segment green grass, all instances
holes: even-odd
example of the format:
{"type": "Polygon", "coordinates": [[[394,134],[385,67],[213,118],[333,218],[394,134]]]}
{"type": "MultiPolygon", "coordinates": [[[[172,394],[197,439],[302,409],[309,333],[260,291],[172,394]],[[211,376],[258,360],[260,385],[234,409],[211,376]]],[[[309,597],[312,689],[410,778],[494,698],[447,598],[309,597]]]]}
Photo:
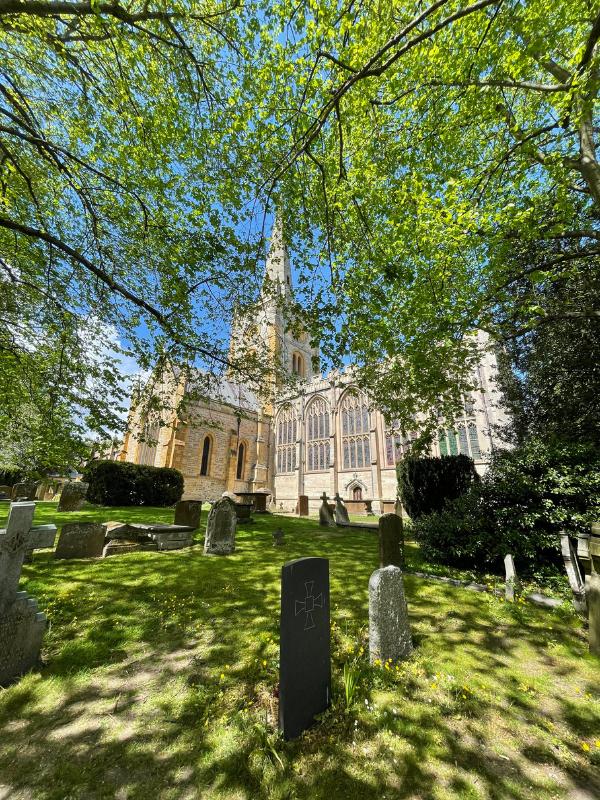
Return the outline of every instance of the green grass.
{"type": "MultiPolygon", "coordinates": [[[[102,560],[55,561],[48,552],[38,552],[23,571],[22,585],[36,597],[52,623],[45,639],[43,667],[0,693],[0,798],[46,800],[91,799],[316,800],[367,798],[539,800],[600,797],[600,663],[588,654],[580,621],[566,607],[548,611],[405,576],[415,650],[412,660],[388,669],[367,664],[368,578],[377,565],[377,542],[372,533],[320,529],[314,520],[256,516],[254,523],[239,528],[235,555],[224,558],[204,557],[201,547],[167,553],[133,553],[102,560]],[[284,562],[308,554],[330,558],[334,704],[317,725],[296,742],[282,743],[276,732],[276,703],[280,567],[284,562]],[[283,548],[274,548],[270,532],[281,525],[287,537],[283,548]],[[349,705],[345,688],[353,684],[349,705]]],[[[88,519],[173,520],[170,509],[85,509],[82,513],[58,515],[50,503],[37,505],[36,522],[88,519]]]]}

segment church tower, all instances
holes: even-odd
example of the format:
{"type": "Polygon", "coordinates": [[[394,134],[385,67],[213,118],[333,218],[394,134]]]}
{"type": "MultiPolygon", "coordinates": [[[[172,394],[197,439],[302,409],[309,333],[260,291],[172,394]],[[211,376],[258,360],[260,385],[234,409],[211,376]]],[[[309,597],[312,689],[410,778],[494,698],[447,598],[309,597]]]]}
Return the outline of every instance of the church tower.
{"type": "Polygon", "coordinates": [[[291,265],[287,245],[285,241],[281,217],[277,214],[273,227],[267,255],[261,292],[258,300],[249,313],[236,317],[233,322],[230,343],[230,355],[254,352],[272,367],[274,390],[282,385],[286,376],[296,376],[300,380],[310,380],[315,374],[313,363],[318,357],[318,348],[312,348],[307,332],[292,323],[291,314],[294,301],[291,265]]]}

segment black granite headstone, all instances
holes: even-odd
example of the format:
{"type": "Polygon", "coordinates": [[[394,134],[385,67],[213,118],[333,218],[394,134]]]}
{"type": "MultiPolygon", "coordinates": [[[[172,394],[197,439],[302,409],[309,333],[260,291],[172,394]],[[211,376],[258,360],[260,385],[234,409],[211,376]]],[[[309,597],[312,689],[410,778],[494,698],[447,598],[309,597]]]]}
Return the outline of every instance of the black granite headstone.
{"type": "Polygon", "coordinates": [[[330,646],[329,563],[325,558],[307,557],[289,562],[282,567],[281,596],[279,716],[279,726],[286,740],[295,738],[314,722],[314,716],[329,708],[331,691],[330,646]]]}

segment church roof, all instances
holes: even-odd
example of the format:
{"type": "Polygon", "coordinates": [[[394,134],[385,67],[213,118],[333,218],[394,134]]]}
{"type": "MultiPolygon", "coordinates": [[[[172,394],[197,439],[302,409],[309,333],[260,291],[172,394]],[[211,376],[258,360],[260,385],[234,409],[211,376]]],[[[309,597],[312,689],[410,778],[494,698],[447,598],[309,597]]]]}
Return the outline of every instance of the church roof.
{"type": "Polygon", "coordinates": [[[199,398],[207,402],[211,401],[221,403],[250,412],[258,412],[260,408],[260,403],[255,393],[246,385],[237,381],[213,375],[197,370],[198,382],[196,386],[190,387],[190,381],[186,387],[186,392],[194,388],[199,391],[199,398]]]}

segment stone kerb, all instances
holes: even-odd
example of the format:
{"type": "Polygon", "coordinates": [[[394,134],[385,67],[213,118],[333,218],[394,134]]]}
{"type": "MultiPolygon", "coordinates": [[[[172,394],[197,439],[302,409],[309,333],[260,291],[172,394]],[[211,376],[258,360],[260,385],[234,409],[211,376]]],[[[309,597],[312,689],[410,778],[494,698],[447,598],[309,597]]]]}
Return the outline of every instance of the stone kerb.
{"type": "Polygon", "coordinates": [[[412,654],[412,640],[404,591],[402,571],[396,566],[389,566],[373,571],[369,581],[369,648],[371,664],[378,660],[384,663],[390,661],[395,663],[406,659],[412,654]]]}

